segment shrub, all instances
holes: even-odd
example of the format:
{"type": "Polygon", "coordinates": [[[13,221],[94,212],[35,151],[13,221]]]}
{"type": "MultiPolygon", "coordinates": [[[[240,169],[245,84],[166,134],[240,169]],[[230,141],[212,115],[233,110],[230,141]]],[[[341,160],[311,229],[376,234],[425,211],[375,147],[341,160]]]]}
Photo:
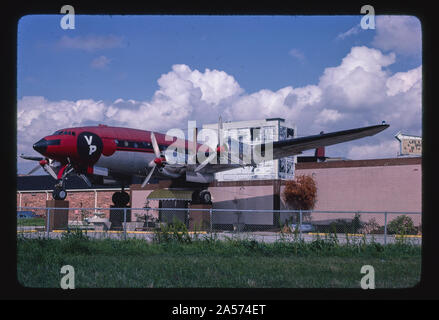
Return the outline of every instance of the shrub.
{"type": "Polygon", "coordinates": [[[316,201],[317,193],[317,189],[316,184],[312,176],[308,175],[297,175],[294,180],[287,181],[283,195],[286,203],[293,208],[299,210],[310,210],[314,208],[316,201]]]}
{"type": "Polygon", "coordinates": [[[316,226],[318,232],[331,233],[357,233],[362,229],[364,224],[360,219],[360,214],[355,214],[354,218],[351,221],[343,219],[337,219],[329,224],[325,225],[320,225],[316,226]]]}
{"type": "Polygon", "coordinates": [[[405,215],[401,215],[394,219],[389,223],[387,228],[388,234],[400,234],[404,235],[417,234],[417,230],[411,218],[405,215]]]}
{"type": "MultiPolygon", "coordinates": [[[[283,194],[284,199],[287,205],[291,208],[297,210],[312,210],[314,207],[317,200],[317,187],[315,182],[311,175],[297,175],[294,180],[290,180],[286,182],[285,188],[283,194]]],[[[307,222],[311,221],[311,213],[307,212],[303,212],[303,221],[307,222]]],[[[298,214],[293,218],[294,222],[298,222],[298,214]]]]}
{"type": "Polygon", "coordinates": [[[368,234],[374,234],[383,233],[383,227],[380,227],[375,218],[371,218],[369,221],[364,223],[362,228],[362,232],[368,234]]]}
{"type": "Polygon", "coordinates": [[[154,231],[153,242],[158,243],[191,243],[192,241],[191,237],[188,232],[186,225],[174,217],[173,223],[168,223],[164,225],[160,225],[160,229],[157,229],[154,231]]]}

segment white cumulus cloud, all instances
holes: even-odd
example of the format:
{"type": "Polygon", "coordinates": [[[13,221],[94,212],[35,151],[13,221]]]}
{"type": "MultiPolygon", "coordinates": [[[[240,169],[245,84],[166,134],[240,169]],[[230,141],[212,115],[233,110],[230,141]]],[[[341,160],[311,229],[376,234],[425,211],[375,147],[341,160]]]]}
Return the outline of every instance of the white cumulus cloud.
{"type": "Polygon", "coordinates": [[[397,60],[394,53],[385,54],[379,50],[363,46],[352,48],[341,61],[339,65],[325,69],[318,83],[295,88],[288,86],[275,91],[266,89],[251,93],[246,93],[233,76],[223,71],[214,69],[194,70],[183,64],[174,65],[170,71],[162,75],[157,82],[159,87],[151,99],[142,101],[118,99],[111,103],[106,103],[90,99],[51,101],[43,97],[24,97],[18,100],[17,117],[18,152],[33,154],[32,143],[60,128],[97,124],[101,123],[164,132],[172,128],[187,128],[187,120],[196,120],[199,127],[204,123],[214,123],[221,114],[225,121],[247,120],[280,117],[297,124],[299,135],[315,134],[321,131],[328,132],[381,123],[382,119],[391,124],[390,128],[374,137],[347,144],[339,150],[343,150],[344,154],[336,154],[352,158],[394,156],[394,134],[399,131],[409,134],[421,135],[422,91],[422,66],[403,72],[392,74],[386,68],[397,60]]]}
{"type": "Polygon", "coordinates": [[[377,48],[387,51],[391,50],[404,55],[416,55],[420,56],[422,45],[422,33],[420,20],[416,17],[412,16],[394,15],[390,16],[378,15],[376,18],[376,35],[371,44],[377,48]]]}

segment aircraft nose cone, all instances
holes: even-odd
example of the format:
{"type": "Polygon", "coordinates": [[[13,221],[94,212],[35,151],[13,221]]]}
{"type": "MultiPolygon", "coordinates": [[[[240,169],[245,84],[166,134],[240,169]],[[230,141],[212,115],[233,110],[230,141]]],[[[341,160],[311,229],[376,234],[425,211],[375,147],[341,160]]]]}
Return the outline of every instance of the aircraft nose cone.
{"type": "Polygon", "coordinates": [[[40,154],[44,154],[46,152],[47,146],[48,145],[47,140],[43,139],[41,139],[33,145],[33,149],[40,153],[40,154]]]}

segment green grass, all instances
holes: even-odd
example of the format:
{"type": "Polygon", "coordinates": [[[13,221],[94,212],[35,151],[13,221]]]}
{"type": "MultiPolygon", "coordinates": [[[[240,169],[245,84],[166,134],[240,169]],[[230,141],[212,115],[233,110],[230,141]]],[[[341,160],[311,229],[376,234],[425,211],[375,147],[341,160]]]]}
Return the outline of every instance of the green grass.
{"type": "Polygon", "coordinates": [[[362,244],[342,245],[326,240],[316,240],[310,243],[305,243],[298,241],[281,241],[270,244],[247,240],[235,240],[219,241],[213,238],[207,240],[185,241],[168,238],[164,241],[152,243],[137,239],[121,240],[108,239],[94,240],[88,239],[80,233],[66,235],[62,240],[52,239],[18,239],[17,265],[19,282],[26,287],[59,287],[62,275],[59,271],[63,265],[72,265],[75,270],[75,284],[77,288],[91,287],[98,288],[140,288],[158,287],[173,288],[212,287],[235,288],[331,288],[359,288],[361,279],[364,275],[359,272],[363,265],[372,265],[375,269],[375,288],[401,288],[412,287],[420,280],[421,258],[421,251],[420,247],[402,243],[384,246],[377,244],[362,244]]]}
{"type": "Polygon", "coordinates": [[[43,218],[25,218],[21,219],[17,219],[17,226],[45,226],[45,219],[43,218]]]}

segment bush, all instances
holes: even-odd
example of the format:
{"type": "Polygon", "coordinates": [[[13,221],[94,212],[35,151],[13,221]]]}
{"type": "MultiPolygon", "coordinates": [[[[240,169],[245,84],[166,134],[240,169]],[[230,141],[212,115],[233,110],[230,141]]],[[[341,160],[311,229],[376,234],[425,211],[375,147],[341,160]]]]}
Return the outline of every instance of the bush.
{"type": "Polygon", "coordinates": [[[354,218],[350,221],[349,221],[342,219],[337,219],[329,224],[330,225],[316,225],[316,228],[318,232],[330,233],[358,233],[363,228],[364,224],[360,219],[360,214],[355,214],[354,218]]]}
{"type": "Polygon", "coordinates": [[[388,234],[393,234],[410,235],[417,234],[417,230],[411,218],[405,215],[401,215],[394,219],[389,223],[387,228],[388,234]]]}
{"type": "Polygon", "coordinates": [[[317,193],[317,189],[316,184],[312,176],[308,175],[297,175],[294,180],[290,180],[286,182],[284,193],[283,193],[285,201],[288,205],[297,210],[310,210],[314,208],[316,201],[317,193]]]}
{"type": "Polygon", "coordinates": [[[362,233],[371,234],[382,234],[383,232],[383,227],[380,226],[377,222],[375,218],[371,218],[368,222],[364,223],[362,229],[362,233]]]}
{"type": "Polygon", "coordinates": [[[168,223],[165,225],[160,225],[160,229],[157,229],[154,231],[153,242],[158,243],[191,243],[192,241],[191,237],[188,232],[188,230],[185,224],[178,220],[174,217],[173,223],[168,223]]]}
{"type": "MultiPolygon", "coordinates": [[[[291,208],[295,210],[312,210],[315,206],[317,195],[317,189],[316,184],[312,176],[308,175],[297,175],[294,180],[290,180],[286,182],[285,188],[283,194],[284,199],[287,205],[291,208]]],[[[303,212],[302,215],[303,222],[311,222],[311,212],[303,212]]],[[[299,219],[299,213],[292,216],[292,223],[297,223],[299,219]]]]}

